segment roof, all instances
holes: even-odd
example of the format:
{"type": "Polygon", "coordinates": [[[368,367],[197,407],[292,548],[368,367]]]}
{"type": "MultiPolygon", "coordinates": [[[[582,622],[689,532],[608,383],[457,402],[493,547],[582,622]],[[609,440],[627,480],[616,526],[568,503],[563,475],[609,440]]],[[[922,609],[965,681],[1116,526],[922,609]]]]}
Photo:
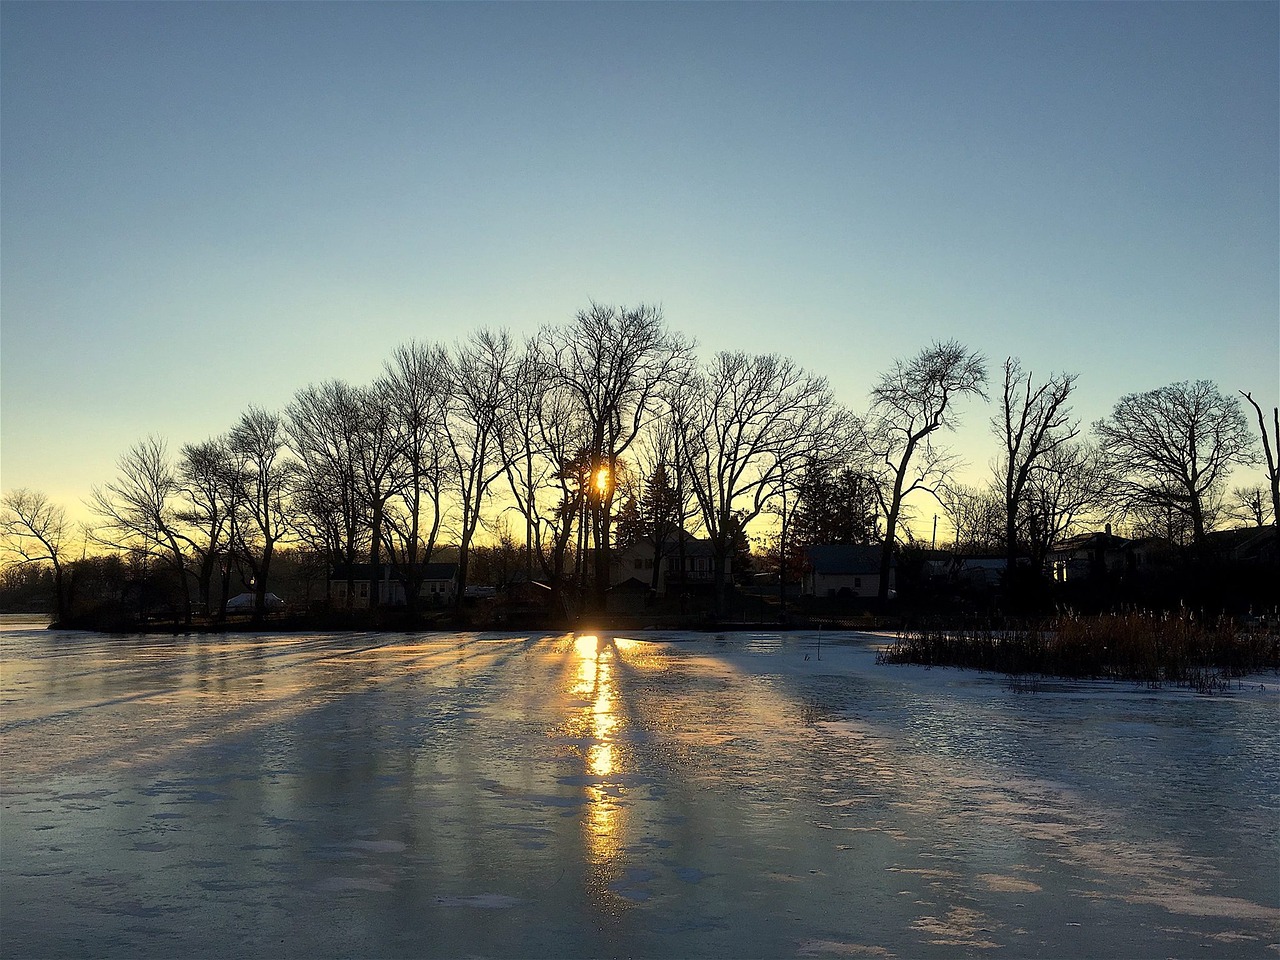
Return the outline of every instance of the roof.
{"type": "MultiPolygon", "coordinates": [[[[879,573],[882,549],[880,545],[855,545],[838,544],[811,546],[807,552],[808,559],[815,573],[825,575],[871,575],[879,573]]],[[[892,557],[890,565],[895,565],[892,557]]]]}
{"type": "Polygon", "coordinates": [[[1055,554],[1067,553],[1079,550],[1090,550],[1099,548],[1110,549],[1126,546],[1130,541],[1103,531],[1090,532],[1078,534],[1060,541],[1048,552],[1055,554]]]}
{"type": "MultiPolygon", "coordinates": [[[[379,576],[373,577],[373,564],[364,563],[351,565],[335,564],[332,569],[331,579],[335,581],[368,581],[374,579],[384,579],[393,580],[398,579],[397,571],[390,564],[380,564],[381,572],[379,576]]],[[[457,563],[429,563],[415,565],[415,574],[420,575],[423,581],[453,581],[457,576],[457,563]]]]}
{"type": "MultiPolygon", "coordinates": [[[[714,546],[710,539],[697,538],[686,533],[682,539],[673,534],[663,543],[662,557],[675,557],[683,553],[685,557],[714,556],[714,546]],[[680,543],[683,538],[683,547],[680,543]]],[[[629,547],[622,551],[614,551],[620,554],[628,554],[640,550],[642,555],[651,556],[655,548],[655,541],[648,536],[639,538],[629,547]]]]}
{"type": "MultiPolygon", "coordinates": [[[[228,599],[225,607],[229,610],[250,609],[256,606],[256,593],[245,592],[228,599]]],[[[273,592],[267,592],[264,597],[264,606],[270,608],[284,606],[284,601],[273,592]]]]}
{"type": "Polygon", "coordinates": [[[1205,546],[1211,551],[1221,554],[1229,554],[1238,559],[1243,559],[1257,555],[1277,538],[1277,529],[1273,524],[1261,527],[1242,527],[1225,530],[1208,532],[1205,536],[1205,546]]]}
{"type": "Polygon", "coordinates": [[[649,583],[642,581],[635,577],[631,577],[608,588],[611,592],[646,593],[650,591],[651,587],[649,583]]]}

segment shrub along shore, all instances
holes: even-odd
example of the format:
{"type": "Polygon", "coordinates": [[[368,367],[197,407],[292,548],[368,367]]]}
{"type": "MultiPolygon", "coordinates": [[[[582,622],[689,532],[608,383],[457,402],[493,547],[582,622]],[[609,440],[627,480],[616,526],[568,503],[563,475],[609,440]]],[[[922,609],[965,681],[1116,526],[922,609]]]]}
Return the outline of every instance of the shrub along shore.
{"type": "Polygon", "coordinates": [[[902,628],[895,642],[879,653],[879,662],[963,667],[1019,675],[1034,675],[1083,679],[1108,679],[1184,686],[1207,692],[1226,688],[1232,679],[1264,672],[1280,672],[1280,624],[1258,620],[1237,621],[1227,616],[1207,623],[1186,610],[1175,613],[1136,611],[1090,616],[1066,614],[1046,620],[996,628],[991,625],[960,629],[938,625],[902,628]]]}

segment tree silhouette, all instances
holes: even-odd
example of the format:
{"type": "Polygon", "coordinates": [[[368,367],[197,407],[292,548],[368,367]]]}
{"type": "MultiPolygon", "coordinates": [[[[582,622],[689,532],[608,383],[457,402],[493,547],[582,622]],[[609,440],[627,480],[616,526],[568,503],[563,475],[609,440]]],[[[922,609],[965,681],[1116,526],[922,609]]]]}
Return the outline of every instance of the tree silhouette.
{"type": "Polygon", "coordinates": [[[878,463],[880,474],[877,493],[885,520],[880,569],[879,600],[887,599],[892,555],[905,496],[920,489],[935,496],[955,467],[955,461],[934,445],[933,435],[941,430],[955,428],[953,401],[968,395],[983,396],[987,376],[984,358],[954,340],[930,345],[908,361],[897,360],[872,390],[872,406],[866,422],[866,444],[878,463]]]}
{"type": "Polygon", "coordinates": [[[53,571],[54,593],[57,620],[64,623],[68,614],[64,576],[65,564],[63,553],[69,537],[65,508],[49,500],[43,492],[21,488],[9,492],[0,499],[0,533],[6,553],[19,564],[51,565],[53,571]]]}
{"type": "Polygon", "coordinates": [[[1271,501],[1272,519],[1273,524],[1280,524],[1280,407],[1272,407],[1273,421],[1270,435],[1261,407],[1249,392],[1241,392],[1253,408],[1256,414],[1265,456],[1265,465],[1271,501]]]}
{"type": "Polygon", "coordinates": [[[1036,386],[1030,371],[1024,374],[1018,361],[1010,356],[1004,363],[1004,376],[1000,412],[992,421],[993,430],[1002,442],[1003,448],[997,471],[1003,495],[1007,583],[1011,583],[1018,551],[1018,522],[1030,480],[1041,464],[1056,448],[1074,438],[1078,432],[1066,404],[1077,378],[1075,374],[1058,374],[1036,386]]]}
{"type": "Polygon", "coordinates": [[[1253,452],[1253,439],[1242,410],[1235,398],[1223,394],[1213,382],[1202,381],[1180,382],[1146,392],[1126,395],[1117,402],[1110,417],[1096,422],[1094,428],[1108,464],[1116,506],[1125,511],[1145,509],[1167,510],[1188,518],[1195,544],[1203,544],[1208,525],[1208,509],[1234,464],[1250,462],[1253,452]]]}

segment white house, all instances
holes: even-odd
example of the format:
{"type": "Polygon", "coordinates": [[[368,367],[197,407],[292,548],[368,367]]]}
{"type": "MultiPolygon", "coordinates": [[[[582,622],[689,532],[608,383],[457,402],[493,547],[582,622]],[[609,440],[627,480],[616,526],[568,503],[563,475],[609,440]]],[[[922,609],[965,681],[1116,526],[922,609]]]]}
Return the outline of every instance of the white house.
{"type": "MultiPolygon", "coordinates": [[[[403,583],[391,564],[380,564],[377,577],[373,576],[373,565],[367,564],[335,565],[330,575],[330,597],[339,606],[347,605],[349,585],[352,590],[351,606],[355,608],[368,608],[371,590],[377,589],[378,605],[392,607],[405,606],[406,598],[403,583]]],[[[417,565],[413,573],[422,577],[417,599],[421,605],[444,606],[453,602],[456,594],[457,563],[430,563],[417,565]]]]}
{"type": "MultiPolygon", "coordinates": [[[[802,592],[806,595],[818,597],[875,597],[879,594],[881,549],[879,545],[839,545],[816,545],[807,550],[808,568],[805,574],[802,592]]],[[[896,562],[891,561],[889,576],[889,591],[896,590],[896,562]]]]}
{"type": "MultiPolygon", "coordinates": [[[[641,538],[624,550],[615,551],[611,559],[610,583],[613,587],[633,579],[649,585],[655,584],[654,571],[657,563],[656,594],[663,595],[685,589],[713,585],[715,576],[714,549],[710,540],[696,538],[686,533],[674,535],[657,551],[653,539],[641,538]]],[[[732,557],[726,557],[726,576],[732,579],[732,557]]]]}

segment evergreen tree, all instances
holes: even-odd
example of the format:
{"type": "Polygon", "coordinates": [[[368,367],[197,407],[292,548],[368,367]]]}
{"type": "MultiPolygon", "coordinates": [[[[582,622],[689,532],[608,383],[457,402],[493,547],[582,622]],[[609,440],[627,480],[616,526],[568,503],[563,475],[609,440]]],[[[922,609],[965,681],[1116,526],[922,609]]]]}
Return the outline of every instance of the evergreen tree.
{"type": "Polygon", "coordinates": [[[642,515],[640,505],[635,496],[626,497],[614,518],[614,546],[619,551],[625,551],[648,534],[648,525],[642,515]]]}
{"type": "Polygon", "coordinates": [[[869,477],[850,467],[831,469],[820,464],[810,464],[798,488],[798,502],[793,514],[791,536],[796,550],[819,544],[871,544],[879,541],[879,530],[874,487],[869,477]]]}

